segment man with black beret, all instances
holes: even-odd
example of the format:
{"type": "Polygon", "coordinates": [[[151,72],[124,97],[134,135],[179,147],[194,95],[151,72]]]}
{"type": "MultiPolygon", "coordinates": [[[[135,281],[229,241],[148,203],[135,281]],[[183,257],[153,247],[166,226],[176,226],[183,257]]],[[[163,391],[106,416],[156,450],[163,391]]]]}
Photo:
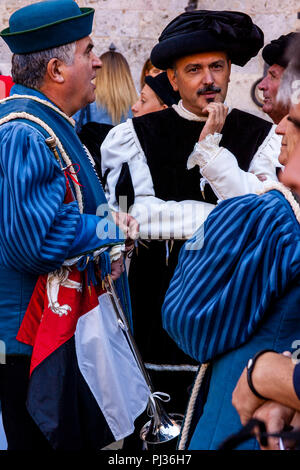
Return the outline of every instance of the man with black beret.
{"type": "Polygon", "coordinates": [[[165,28],[151,54],[151,60],[157,67],[166,71],[174,90],[179,92],[181,99],[178,104],[162,111],[135,118],[112,129],[101,146],[102,170],[106,175],[106,192],[110,206],[117,210],[122,195],[135,202],[130,211],[140,224],[140,239],[151,240],[148,246],[138,246],[138,253],[133,255],[129,272],[136,339],[155,385],[160,389],[171,394],[170,410],[183,413],[186,405],[189,384],[194,380],[195,363],[172,342],[161,326],[161,307],[165,293],[177,263],[178,254],[184,240],[190,237],[203,222],[219,200],[257,191],[265,185],[256,175],[265,174],[268,180],[276,180],[280,139],[275,134],[275,126],[260,118],[236,109],[229,109],[224,103],[230,77],[231,63],[243,66],[258,53],[263,44],[263,33],[246,14],[238,12],[201,10],[184,13],[176,18],[165,28]]]}
{"type": "MultiPolygon", "coordinates": [[[[100,289],[99,275],[104,276],[111,272],[111,279],[116,280],[123,276],[123,257],[124,235],[118,231],[110,216],[99,216],[97,211],[101,204],[107,209],[107,202],[91,158],[76,135],[72,115],[95,99],[95,86],[93,82],[101,62],[93,52],[93,43],[90,37],[94,13],[93,8],[81,8],[72,0],[52,0],[31,4],[14,12],[10,18],[8,27],[0,33],[12,52],[12,78],[15,83],[8,98],[1,101],[0,112],[0,201],[0,344],[2,353],[0,364],[0,397],[3,422],[9,450],[48,450],[52,448],[74,450],[98,448],[116,440],[119,431],[108,426],[102,410],[112,406],[98,402],[89,389],[86,374],[91,369],[80,366],[85,352],[81,350],[82,342],[77,335],[78,320],[88,320],[92,299],[96,298],[95,311],[100,312],[97,284],[100,289]]],[[[138,404],[141,396],[134,393],[133,407],[138,407],[123,420],[118,413],[117,420],[123,437],[123,423],[127,422],[125,434],[131,434],[133,422],[141,408],[138,404]]],[[[93,380],[104,369],[96,359],[91,360],[93,380]]],[[[148,387],[138,386],[139,393],[143,388],[146,395],[143,400],[146,408],[149,392],[148,387]]],[[[101,341],[93,339],[93,344],[105,344],[103,335],[101,341]]],[[[134,382],[135,374],[130,373],[130,383],[134,382]]],[[[111,371],[113,364],[109,357],[111,371]]],[[[84,341],[86,349],[89,342],[84,341]]]]}
{"type": "Polygon", "coordinates": [[[268,67],[267,73],[263,80],[258,84],[258,88],[263,91],[264,103],[262,109],[272,119],[275,124],[278,124],[285,115],[288,114],[288,108],[276,101],[276,98],[282,75],[288,64],[286,53],[287,48],[291,40],[299,35],[299,33],[293,32],[286,35],[282,35],[277,39],[272,41],[263,48],[262,56],[268,67]]]}

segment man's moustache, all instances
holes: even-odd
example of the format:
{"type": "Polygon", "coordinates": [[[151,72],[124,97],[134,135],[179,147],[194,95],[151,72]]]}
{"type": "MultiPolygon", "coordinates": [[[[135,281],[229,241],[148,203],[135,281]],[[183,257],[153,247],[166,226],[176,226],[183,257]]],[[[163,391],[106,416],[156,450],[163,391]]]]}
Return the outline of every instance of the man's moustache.
{"type": "Polygon", "coordinates": [[[197,95],[199,96],[205,94],[209,92],[219,93],[221,92],[221,88],[217,87],[213,86],[210,86],[197,90],[197,95]]]}

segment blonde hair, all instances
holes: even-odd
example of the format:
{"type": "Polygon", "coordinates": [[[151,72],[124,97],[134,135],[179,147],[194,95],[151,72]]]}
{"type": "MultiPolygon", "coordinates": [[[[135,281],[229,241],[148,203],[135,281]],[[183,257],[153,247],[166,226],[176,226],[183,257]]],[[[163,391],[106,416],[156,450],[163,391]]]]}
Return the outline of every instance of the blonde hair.
{"type": "Polygon", "coordinates": [[[96,97],[96,104],[99,106],[105,107],[111,117],[113,124],[119,124],[122,116],[127,116],[129,109],[136,102],[138,98],[133,80],[128,63],[122,54],[114,51],[108,51],[100,56],[102,63],[102,67],[97,71],[96,80],[96,89],[95,93],[96,97]]]}

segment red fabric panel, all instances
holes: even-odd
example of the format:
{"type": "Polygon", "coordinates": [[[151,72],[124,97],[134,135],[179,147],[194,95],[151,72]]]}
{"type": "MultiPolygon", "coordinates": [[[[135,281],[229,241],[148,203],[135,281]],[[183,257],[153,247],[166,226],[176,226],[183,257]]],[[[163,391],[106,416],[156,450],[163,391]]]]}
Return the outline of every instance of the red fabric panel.
{"type": "Polygon", "coordinates": [[[30,374],[34,368],[53,352],[72,337],[76,329],[77,322],[79,317],[87,313],[98,305],[98,296],[104,292],[101,286],[101,281],[98,274],[98,283],[95,287],[93,284],[87,285],[87,271],[80,271],[73,266],[69,271],[64,270],[60,278],[51,273],[45,276],[40,276],[17,336],[17,340],[33,345],[30,374]]]}

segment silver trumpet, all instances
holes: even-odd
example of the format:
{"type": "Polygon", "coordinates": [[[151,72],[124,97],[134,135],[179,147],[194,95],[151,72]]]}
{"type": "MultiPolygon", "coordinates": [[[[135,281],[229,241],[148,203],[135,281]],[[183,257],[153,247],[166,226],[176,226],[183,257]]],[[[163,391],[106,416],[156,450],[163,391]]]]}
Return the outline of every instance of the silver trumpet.
{"type": "Polygon", "coordinates": [[[126,338],[140,370],[143,375],[151,393],[148,404],[148,411],[151,418],[142,428],[140,432],[140,438],[147,443],[152,444],[157,444],[167,442],[179,436],[181,428],[182,415],[176,414],[172,414],[168,415],[161,404],[160,392],[155,392],[151,379],[145,367],[139,351],[136,344],[129,327],[128,322],[113,282],[110,276],[107,276],[104,281],[105,287],[108,294],[110,295],[113,307],[116,314],[118,323],[124,332],[126,338]]]}

